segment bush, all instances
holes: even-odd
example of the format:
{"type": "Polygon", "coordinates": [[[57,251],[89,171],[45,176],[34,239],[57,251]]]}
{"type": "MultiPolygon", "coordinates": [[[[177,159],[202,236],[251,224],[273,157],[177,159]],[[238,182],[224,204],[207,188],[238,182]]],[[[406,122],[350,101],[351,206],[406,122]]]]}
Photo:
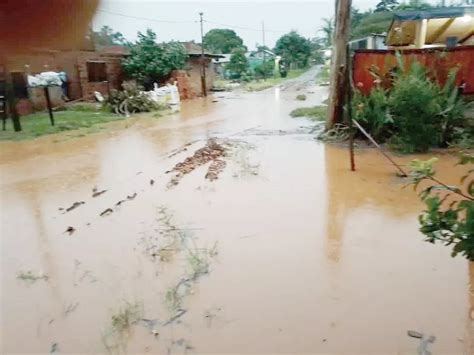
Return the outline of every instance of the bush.
{"type": "Polygon", "coordinates": [[[381,88],[375,88],[367,97],[357,92],[356,93],[353,100],[353,118],[357,120],[376,140],[382,143],[391,136],[393,129],[393,120],[389,110],[388,99],[387,92],[381,88]]]}
{"type": "Polygon", "coordinates": [[[401,150],[408,153],[417,152],[425,152],[432,146],[440,145],[441,140],[440,133],[442,128],[439,115],[441,111],[438,103],[440,92],[439,87],[426,77],[426,72],[419,63],[415,63],[407,74],[401,74],[396,78],[388,100],[391,114],[393,114],[393,121],[395,132],[392,142],[401,150]]]}
{"type": "MultiPolygon", "coordinates": [[[[400,71],[394,72],[393,84],[391,90],[385,90],[380,87],[376,87],[366,96],[356,92],[352,105],[353,117],[377,140],[382,143],[388,141],[397,149],[406,153],[425,152],[431,147],[445,147],[452,143],[462,140],[464,142],[469,141],[469,129],[462,128],[467,126],[467,120],[463,117],[466,106],[455,83],[456,70],[450,71],[446,84],[442,87],[429,79],[429,74],[420,64],[415,62],[407,72],[400,71]]],[[[402,62],[399,67],[404,67],[402,62]]]]}

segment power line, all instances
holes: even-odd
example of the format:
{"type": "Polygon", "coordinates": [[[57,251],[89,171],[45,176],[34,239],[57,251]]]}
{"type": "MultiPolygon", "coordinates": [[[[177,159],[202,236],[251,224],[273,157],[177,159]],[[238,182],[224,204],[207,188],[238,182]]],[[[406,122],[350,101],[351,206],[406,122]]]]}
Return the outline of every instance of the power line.
{"type": "Polygon", "coordinates": [[[164,23],[177,23],[175,24],[184,23],[196,23],[199,21],[180,21],[164,20],[160,20],[151,18],[141,17],[123,14],[122,13],[118,13],[102,9],[98,9],[98,11],[109,14],[123,17],[149,21],[153,22],[164,23]]]}
{"type": "MultiPolygon", "coordinates": [[[[222,23],[217,22],[213,21],[205,20],[203,21],[205,22],[222,26],[224,26],[237,29],[253,31],[261,32],[263,30],[260,28],[254,28],[239,26],[222,23]]],[[[285,33],[289,31],[277,30],[273,30],[265,29],[266,32],[272,32],[285,33]]]]}

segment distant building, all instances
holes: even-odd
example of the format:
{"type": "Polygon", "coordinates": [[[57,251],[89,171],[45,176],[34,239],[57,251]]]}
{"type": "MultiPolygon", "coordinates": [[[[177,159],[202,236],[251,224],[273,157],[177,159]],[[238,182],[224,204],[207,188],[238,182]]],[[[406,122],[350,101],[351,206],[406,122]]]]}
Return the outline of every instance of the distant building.
{"type": "Polygon", "coordinates": [[[231,54],[221,54],[223,55],[219,58],[215,58],[213,59],[214,71],[216,75],[221,77],[224,78],[225,76],[225,67],[230,61],[231,54]]]}
{"type": "Polygon", "coordinates": [[[369,36],[353,40],[349,42],[350,50],[367,49],[372,50],[387,49],[385,42],[386,36],[385,34],[372,34],[369,36]]]}
{"type": "MultiPolygon", "coordinates": [[[[193,42],[184,42],[182,43],[188,54],[188,59],[184,70],[177,70],[172,73],[172,79],[178,80],[178,86],[180,93],[181,99],[191,98],[202,95],[201,70],[202,72],[202,50],[201,46],[193,42]]],[[[219,54],[215,54],[205,50],[204,52],[204,56],[206,75],[206,88],[208,92],[212,88],[216,74],[213,61],[220,58],[224,58],[224,56],[219,54]]]]}

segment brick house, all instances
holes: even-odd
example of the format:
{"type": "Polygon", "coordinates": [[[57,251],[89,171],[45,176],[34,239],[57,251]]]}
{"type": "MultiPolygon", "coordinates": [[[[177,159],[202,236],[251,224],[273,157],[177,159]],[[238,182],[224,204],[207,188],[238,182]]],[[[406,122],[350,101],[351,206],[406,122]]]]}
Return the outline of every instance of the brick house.
{"type": "MultiPolygon", "coordinates": [[[[27,75],[47,71],[65,71],[68,79],[67,86],[69,100],[86,99],[93,99],[95,90],[105,95],[112,89],[119,89],[123,80],[123,75],[121,63],[122,58],[128,55],[128,48],[121,46],[107,46],[94,48],[86,44],[77,49],[58,49],[30,48],[21,54],[7,57],[4,64],[12,76],[15,96],[18,100],[17,108],[20,114],[24,115],[36,110],[43,110],[47,104],[42,88],[27,88],[27,75]]],[[[53,105],[57,106],[63,104],[61,88],[57,87],[50,87],[50,94],[53,105]]]]}
{"type": "MultiPolygon", "coordinates": [[[[202,64],[202,51],[201,46],[193,42],[186,42],[182,43],[188,54],[187,62],[184,70],[176,70],[171,73],[171,81],[177,81],[181,99],[191,99],[198,96],[202,96],[201,76],[202,64]]],[[[212,88],[216,74],[214,67],[213,59],[225,57],[223,55],[215,54],[205,51],[204,53],[204,57],[206,72],[206,87],[208,92],[212,88]]]]}

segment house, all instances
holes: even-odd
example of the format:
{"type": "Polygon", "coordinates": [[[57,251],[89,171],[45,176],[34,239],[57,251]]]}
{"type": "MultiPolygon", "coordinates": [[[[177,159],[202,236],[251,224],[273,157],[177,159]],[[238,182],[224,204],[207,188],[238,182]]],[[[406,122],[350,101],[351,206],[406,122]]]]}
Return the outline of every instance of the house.
{"type": "Polygon", "coordinates": [[[387,49],[387,47],[385,43],[386,35],[384,34],[370,34],[372,35],[368,36],[350,41],[349,44],[351,50],[364,49],[387,49]]]}
{"type": "MultiPolygon", "coordinates": [[[[69,100],[94,99],[94,91],[98,91],[105,95],[109,93],[111,89],[120,89],[123,79],[123,75],[121,63],[122,59],[129,54],[128,49],[122,46],[113,46],[95,47],[89,43],[78,48],[64,49],[38,48],[28,48],[21,53],[13,56],[9,56],[3,64],[11,75],[15,97],[18,101],[17,108],[20,114],[24,115],[36,110],[43,110],[46,106],[46,99],[42,88],[29,88],[27,84],[27,76],[47,71],[64,71],[67,76],[67,96],[69,100]]],[[[61,88],[52,86],[49,90],[53,106],[64,104],[61,88]]]]}
{"type": "Polygon", "coordinates": [[[172,72],[170,80],[177,81],[181,99],[189,99],[198,96],[202,96],[202,57],[204,57],[204,63],[206,82],[206,89],[208,92],[212,88],[216,74],[213,60],[224,57],[223,55],[215,54],[205,50],[203,55],[201,46],[193,42],[182,42],[183,45],[188,55],[185,70],[176,70],[172,72]]]}
{"type": "Polygon", "coordinates": [[[458,46],[474,45],[474,8],[464,7],[451,7],[447,8],[436,8],[425,10],[395,12],[393,20],[387,35],[387,44],[390,49],[418,49],[427,48],[446,47],[450,48],[458,46]]]}
{"type": "Polygon", "coordinates": [[[273,60],[275,59],[276,55],[274,52],[270,50],[265,48],[259,47],[256,51],[252,51],[246,54],[246,56],[248,60],[250,69],[254,71],[257,66],[261,65],[264,61],[273,60]]]}
{"type": "Polygon", "coordinates": [[[225,67],[230,61],[231,54],[222,54],[222,58],[217,58],[213,59],[214,71],[217,76],[224,78],[225,76],[225,67]]]}
{"type": "Polygon", "coordinates": [[[375,77],[384,85],[391,86],[391,76],[394,70],[399,70],[399,55],[405,70],[415,61],[427,68],[430,76],[442,86],[445,82],[450,72],[454,69],[456,70],[456,83],[465,95],[474,95],[474,9],[470,8],[455,7],[453,8],[437,8],[426,10],[396,12],[387,34],[386,43],[388,48],[383,50],[377,49],[356,49],[353,58],[353,81],[358,90],[364,94],[368,94],[375,85],[375,77]]]}

